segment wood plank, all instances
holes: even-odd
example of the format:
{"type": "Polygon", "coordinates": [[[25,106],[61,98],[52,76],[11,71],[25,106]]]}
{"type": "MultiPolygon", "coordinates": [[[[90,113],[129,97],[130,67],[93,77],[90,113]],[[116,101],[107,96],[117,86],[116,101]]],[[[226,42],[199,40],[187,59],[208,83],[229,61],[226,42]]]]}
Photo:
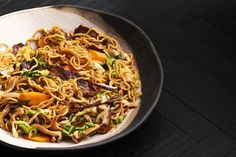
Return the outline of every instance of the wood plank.
{"type": "Polygon", "coordinates": [[[236,155],[236,147],[229,153],[227,153],[229,154],[225,156],[227,157],[235,157],[236,155]]]}
{"type": "Polygon", "coordinates": [[[7,0],[6,2],[1,5],[0,6],[0,16],[5,14],[19,10],[30,8],[38,5],[43,2],[39,1],[26,1],[28,0],[22,1],[17,1],[7,0]]]}
{"type": "Polygon", "coordinates": [[[175,12],[171,15],[169,17],[170,20],[173,21],[179,25],[183,26],[184,27],[193,22],[193,21],[197,19],[208,12],[209,12],[209,10],[213,9],[225,3],[225,1],[223,0],[207,0],[209,1],[201,0],[193,0],[186,3],[179,9],[179,10],[175,12]]]}
{"type": "MultiPolygon", "coordinates": [[[[219,28],[220,29],[222,29],[232,21],[236,20],[235,19],[236,14],[235,11],[236,4],[235,0],[228,0],[223,4],[221,5],[216,8],[213,9],[203,16],[201,17],[209,23],[219,28]]],[[[230,35],[229,33],[228,35],[230,35]]]]}
{"type": "Polygon", "coordinates": [[[220,28],[224,27],[224,25],[228,23],[228,22],[233,20],[236,15],[235,10],[236,4],[235,0],[227,0],[226,2],[213,9],[203,16],[201,17],[204,19],[208,22],[215,26],[219,27],[220,28]]]}
{"type": "Polygon", "coordinates": [[[188,26],[186,29],[187,32],[194,37],[195,37],[200,41],[215,49],[223,55],[227,56],[233,63],[236,63],[236,54],[235,56],[236,48],[236,41],[234,40],[219,29],[215,26],[210,24],[204,20],[203,19],[199,19],[189,25],[188,26]]]}
{"type": "MultiPolygon", "coordinates": [[[[145,153],[141,154],[141,156],[156,157],[174,156],[176,155],[181,156],[184,154],[191,148],[195,145],[195,142],[191,141],[189,141],[188,137],[183,137],[179,135],[174,134],[170,136],[169,136],[165,143],[164,143],[161,145],[159,145],[145,151],[145,153]]],[[[136,155],[134,156],[138,156],[140,155],[136,155]]]]}
{"type": "MultiPolygon", "coordinates": [[[[232,102],[234,102],[235,89],[235,85],[231,84],[206,67],[199,62],[200,59],[197,55],[202,52],[198,51],[193,50],[197,45],[191,49],[189,48],[193,45],[188,45],[189,39],[187,38],[184,43],[184,35],[181,40],[180,36],[177,40],[172,39],[177,37],[179,34],[174,35],[174,33],[169,36],[164,32],[172,31],[167,28],[167,31],[163,26],[163,32],[160,31],[157,33],[150,31],[149,35],[153,40],[163,60],[167,59],[165,62],[165,64],[174,68],[180,67],[174,70],[174,72],[179,70],[180,73],[184,72],[182,75],[190,81],[195,82],[195,84],[204,90],[213,98],[226,105],[231,105],[232,107],[232,102]],[[196,56],[199,60],[197,60],[188,54],[196,56]],[[187,54],[185,49],[190,49],[187,54]],[[177,63],[170,63],[175,61],[177,63]]],[[[231,64],[229,64],[227,71],[234,70],[235,72],[236,68],[231,64]]],[[[204,54],[202,53],[202,58],[208,58],[208,53],[207,52],[204,54]],[[203,57],[205,54],[207,56],[203,57]]],[[[208,64],[215,63],[210,59],[205,59],[209,61],[208,64]]],[[[218,64],[215,68],[216,69],[222,65],[218,64]]],[[[164,72],[169,70],[164,67],[164,72]]],[[[236,76],[236,72],[233,74],[232,72],[232,76],[236,76]]],[[[214,58],[214,54],[212,54],[212,58],[214,58]]],[[[227,65],[229,62],[225,61],[227,65]]],[[[201,48],[204,50],[204,47],[201,48]]]]}
{"type": "Polygon", "coordinates": [[[235,10],[236,5],[236,1],[234,0],[228,0],[222,5],[217,8],[216,8],[207,14],[202,17],[208,22],[217,27],[222,31],[224,32],[229,36],[235,40],[236,40],[236,29],[235,31],[236,23],[235,19],[236,15],[235,10]]]}
{"type": "Polygon", "coordinates": [[[162,94],[162,96],[159,102],[157,107],[159,112],[170,121],[179,128],[195,139],[196,141],[200,141],[204,139],[209,135],[218,130],[213,124],[206,119],[200,116],[200,115],[184,104],[174,96],[165,89],[163,89],[162,94]]]}
{"type": "Polygon", "coordinates": [[[220,132],[216,132],[208,137],[204,140],[200,142],[194,147],[189,150],[183,157],[194,157],[198,156],[205,157],[222,157],[228,154],[228,152],[232,151],[233,149],[236,145],[236,141],[223,134],[220,132]]]}
{"type": "MultiPolygon", "coordinates": [[[[216,126],[220,128],[232,136],[236,138],[236,129],[235,125],[236,123],[236,119],[234,101],[234,95],[231,99],[229,103],[221,103],[217,100],[222,100],[221,94],[215,93],[215,96],[212,96],[211,92],[215,92],[208,89],[209,87],[205,88],[205,85],[196,84],[205,81],[211,84],[211,80],[206,77],[215,77],[214,75],[210,76],[206,76],[208,72],[203,72],[204,68],[193,60],[185,55],[179,50],[169,43],[159,37],[159,41],[158,43],[164,69],[165,77],[164,82],[164,88],[172,94],[174,95],[186,105],[205,118],[210,121],[216,126]],[[196,71],[197,73],[195,74],[191,72],[196,71]],[[221,98],[215,98],[219,96],[221,98]],[[195,67],[199,68],[196,70],[195,67]],[[196,80],[194,82],[191,80],[196,80]]],[[[231,89],[229,89],[221,88],[227,91],[231,89]]],[[[220,86],[218,90],[221,90],[220,86]]],[[[228,88],[233,88],[231,86],[228,88]]],[[[216,82],[215,80],[212,82],[216,82]]],[[[232,89],[230,90],[236,90],[232,89]]]]}
{"type": "MultiPolygon", "coordinates": [[[[153,31],[155,30],[157,31],[154,31],[159,33],[154,35],[156,36],[155,38],[152,34],[154,40],[158,36],[160,35],[164,37],[168,40],[174,45],[182,50],[182,53],[184,53],[190,56],[199,62],[204,65],[206,70],[210,70],[214,72],[224,79],[228,80],[230,84],[231,83],[235,85],[236,85],[236,68],[235,63],[231,62],[227,57],[219,53],[215,50],[200,42],[190,35],[181,27],[170,21],[157,21],[156,23],[148,27],[153,31]]],[[[218,78],[224,82],[225,81],[216,76],[216,80],[218,78]]],[[[231,86],[231,84],[227,85],[231,86]]],[[[213,72],[208,71],[211,73],[213,72]]]]}
{"type": "Polygon", "coordinates": [[[148,2],[144,0],[142,0],[137,3],[137,0],[130,0],[128,1],[124,1],[126,2],[125,5],[119,6],[121,5],[113,5],[114,8],[110,9],[107,9],[110,7],[105,7],[108,8],[104,10],[106,10],[114,12],[132,20],[133,21],[135,21],[135,23],[141,26],[145,23],[151,24],[148,22],[165,18],[172,14],[181,8],[185,4],[189,1],[188,0],[184,0],[178,1],[174,0],[156,1],[150,1],[148,2]],[[120,10],[114,9],[118,6],[122,7],[121,8],[120,10]]]}
{"type": "MultiPolygon", "coordinates": [[[[168,157],[181,157],[185,155],[188,151],[190,149],[194,147],[195,147],[196,144],[192,142],[193,143],[189,143],[181,146],[183,147],[179,149],[180,150],[174,151],[170,154],[168,154],[168,157]]],[[[161,155],[160,157],[162,157],[161,155]]]]}

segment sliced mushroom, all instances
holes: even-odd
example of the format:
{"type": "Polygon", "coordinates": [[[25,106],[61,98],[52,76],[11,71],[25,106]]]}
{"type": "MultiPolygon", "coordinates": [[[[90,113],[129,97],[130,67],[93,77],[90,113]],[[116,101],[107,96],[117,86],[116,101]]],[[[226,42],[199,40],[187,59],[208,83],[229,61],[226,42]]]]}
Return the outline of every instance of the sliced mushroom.
{"type": "Polygon", "coordinates": [[[111,126],[109,125],[102,124],[98,130],[97,129],[97,133],[104,134],[108,132],[110,129],[111,131],[111,126]]]}
{"type": "Polygon", "coordinates": [[[80,133],[79,131],[75,131],[72,135],[72,140],[76,143],[80,142],[81,140],[96,133],[99,128],[100,128],[100,125],[96,124],[95,125],[94,127],[91,127],[87,129],[86,130],[84,133],[80,133]]]}
{"type": "Polygon", "coordinates": [[[105,134],[106,133],[111,129],[110,122],[111,121],[110,108],[107,104],[103,104],[105,105],[99,105],[99,106],[98,108],[105,111],[103,111],[104,113],[102,119],[102,123],[101,127],[96,131],[99,133],[105,134]]]}
{"type": "Polygon", "coordinates": [[[106,104],[102,105],[99,105],[98,108],[102,110],[103,110],[104,114],[102,118],[102,124],[107,125],[111,124],[110,123],[110,107],[106,104]]]}
{"type": "MultiPolygon", "coordinates": [[[[41,113],[38,115],[38,116],[40,123],[42,121],[44,125],[46,125],[48,124],[48,127],[45,128],[49,128],[49,126],[51,123],[50,117],[49,119],[46,115],[45,115],[41,113]]],[[[46,126],[44,126],[44,127],[45,127],[46,126]]]]}
{"type": "Polygon", "coordinates": [[[70,109],[70,113],[75,113],[85,110],[83,109],[89,108],[95,106],[101,105],[101,104],[105,103],[111,105],[109,104],[114,104],[112,103],[120,100],[120,96],[118,95],[116,96],[115,96],[103,102],[100,100],[94,102],[90,104],[85,105],[81,104],[80,103],[71,105],[70,109]]]}
{"type": "Polygon", "coordinates": [[[32,127],[33,127],[40,131],[41,133],[55,137],[58,137],[56,138],[61,139],[62,135],[61,131],[52,131],[39,124],[33,124],[32,127]]]}
{"type": "Polygon", "coordinates": [[[10,105],[7,105],[2,111],[1,113],[0,111],[0,127],[3,127],[4,123],[4,121],[3,121],[5,116],[9,113],[11,108],[10,109],[10,105]]]}
{"type": "Polygon", "coordinates": [[[11,115],[11,119],[12,121],[15,120],[16,117],[20,115],[24,112],[24,109],[21,107],[17,107],[19,108],[16,108],[14,113],[11,115]]]}
{"type": "Polygon", "coordinates": [[[76,118],[88,113],[97,113],[97,107],[96,106],[92,106],[94,107],[87,108],[80,112],[77,112],[75,116],[72,118],[71,122],[75,122],[76,120],[76,118]]]}
{"type": "Polygon", "coordinates": [[[56,114],[58,115],[65,116],[69,111],[69,106],[65,105],[58,105],[56,109],[56,114]]]}
{"type": "Polygon", "coordinates": [[[57,122],[57,121],[61,115],[57,115],[57,117],[56,115],[51,124],[50,130],[51,129],[56,131],[60,131],[64,129],[60,128],[57,122]]]}

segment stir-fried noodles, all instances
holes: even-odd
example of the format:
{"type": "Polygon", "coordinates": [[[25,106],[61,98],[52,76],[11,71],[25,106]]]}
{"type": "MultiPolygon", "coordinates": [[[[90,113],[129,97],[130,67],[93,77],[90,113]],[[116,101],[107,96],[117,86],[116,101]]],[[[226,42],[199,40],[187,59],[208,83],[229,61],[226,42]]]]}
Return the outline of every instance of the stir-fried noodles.
{"type": "Polygon", "coordinates": [[[14,137],[23,137],[27,139],[42,142],[57,142],[68,139],[72,139],[76,143],[95,134],[104,134],[114,128],[123,121],[128,112],[139,105],[138,101],[141,95],[141,83],[133,55],[130,53],[125,53],[120,47],[117,41],[111,37],[94,29],[81,25],[69,34],[56,26],[49,29],[41,29],[35,32],[32,37],[24,44],[20,43],[10,47],[4,44],[0,44],[0,127],[12,133],[14,137]]]}

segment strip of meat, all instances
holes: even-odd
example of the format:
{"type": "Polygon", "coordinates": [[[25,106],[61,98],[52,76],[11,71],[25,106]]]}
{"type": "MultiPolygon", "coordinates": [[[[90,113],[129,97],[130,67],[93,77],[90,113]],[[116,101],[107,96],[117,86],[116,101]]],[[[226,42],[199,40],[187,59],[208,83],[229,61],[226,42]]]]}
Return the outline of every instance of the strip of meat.
{"type": "Polygon", "coordinates": [[[26,46],[24,44],[20,43],[14,45],[13,45],[12,49],[13,47],[13,52],[11,53],[16,54],[19,49],[24,46],[26,46]]]}
{"type": "Polygon", "coordinates": [[[35,61],[25,61],[23,62],[22,62],[20,66],[22,70],[23,69],[29,69],[34,65],[36,64],[35,61]]]}
{"type": "Polygon", "coordinates": [[[67,80],[72,79],[78,77],[80,77],[80,74],[72,71],[65,70],[63,67],[50,65],[49,67],[48,65],[49,70],[51,75],[59,77],[63,80],[67,80]]]}
{"type": "MultiPolygon", "coordinates": [[[[79,26],[76,28],[75,27],[74,34],[80,33],[82,33],[86,34],[89,30],[89,28],[85,26],[81,25],[79,26]]],[[[87,34],[90,35],[92,37],[97,38],[98,34],[99,35],[96,31],[92,30],[87,34]]]]}
{"type": "Polygon", "coordinates": [[[70,33],[65,33],[65,36],[66,40],[73,40],[73,38],[70,33]]]}
{"type": "Polygon", "coordinates": [[[96,95],[98,88],[95,84],[87,80],[79,80],[78,79],[77,84],[83,94],[84,97],[90,97],[96,95]]]}
{"type": "MultiPolygon", "coordinates": [[[[116,87],[114,87],[103,84],[98,83],[94,83],[90,81],[86,80],[79,80],[78,79],[77,84],[81,91],[84,97],[91,97],[95,95],[96,95],[97,91],[98,91],[98,87],[105,88],[103,89],[114,90],[118,88],[116,87]]],[[[60,77],[63,80],[67,80],[72,79],[78,77],[80,77],[80,74],[76,72],[65,70],[63,67],[50,65],[49,68],[50,74],[54,76],[60,77]]]]}
{"type": "Polygon", "coordinates": [[[88,27],[81,25],[78,26],[78,27],[74,29],[74,34],[81,33],[87,33],[89,29],[88,27]]]}
{"type": "MultiPolygon", "coordinates": [[[[80,75],[79,73],[67,70],[66,71],[63,67],[50,65],[49,67],[48,65],[49,70],[51,75],[59,77],[63,80],[67,80],[72,79],[78,77],[80,77],[80,75]]],[[[84,97],[90,97],[96,95],[98,88],[95,84],[87,80],[79,80],[78,79],[77,84],[81,91],[84,97]]]]}
{"type": "Polygon", "coordinates": [[[72,104],[70,105],[70,109],[69,113],[76,113],[82,111],[87,108],[94,107],[92,106],[97,106],[101,104],[101,101],[97,101],[91,104],[85,105],[80,103],[72,104]]]}

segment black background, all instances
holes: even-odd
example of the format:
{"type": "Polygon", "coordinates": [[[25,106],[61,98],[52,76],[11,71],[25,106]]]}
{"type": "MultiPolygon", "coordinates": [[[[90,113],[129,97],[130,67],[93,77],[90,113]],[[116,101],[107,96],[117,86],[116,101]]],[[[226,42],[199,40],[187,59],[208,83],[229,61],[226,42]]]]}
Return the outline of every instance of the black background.
{"type": "MultiPolygon", "coordinates": [[[[163,65],[164,73],[164,85],[160,99],[156,107],[150,116],[141,127],[131,134],[122,139],[98,148],[77,152],[60,152],[60,155],[89,157],[94,156],[110,156],[129,157],[133,156],[152,157],[189,157],[193,156],[200,157],[236,157],[236,48],[236,0],[123,0],[48,0],[44,1],[40,0],[35,1],[27,0],[0,0],[0,15],[23,9],[48,5],[65,4],[72,4],[90,7],[117,14],[122,16],[132,21],[141,27],[150,37],[158,51],[163,65]]],[[[5,152],[9,155],[13,154],[18,156],[37,155],[46,156],[40,152],[35,153],[27,151],[14,151],[13,149],[0,145],[1,157],[5,152]]]]}

